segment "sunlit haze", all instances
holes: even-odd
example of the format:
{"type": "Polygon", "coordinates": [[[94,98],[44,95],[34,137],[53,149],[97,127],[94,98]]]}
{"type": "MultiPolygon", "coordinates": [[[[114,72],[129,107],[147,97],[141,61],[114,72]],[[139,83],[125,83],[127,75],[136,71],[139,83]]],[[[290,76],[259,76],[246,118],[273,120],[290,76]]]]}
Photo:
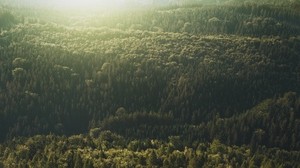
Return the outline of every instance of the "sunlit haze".
{"type": "Polygon", "coordinates": [[[44,7],[54,9],[61,9],[66,10],[64,9],[81,10],[89,10],[93,9],[109,11],[113,11],[121,9],[130,9],[135,8],[140,9],[144,7],[153,7],[171,5],[176,5],[181,4],[178,2],[184,2],[180,0],[157,0],[159,1],[151,0],[0,0],[0,5],[16,6],[21,7],[44,7]]]}
{"type": "Polygon", "coordinates": [[[125,4],[124,0],[56,0],[53,2],[55,6],[65,8],[78,8],[82,9],[97,8],[111,8],[111,9],[115,8],[119,8],[124,6],[125,4]]]}

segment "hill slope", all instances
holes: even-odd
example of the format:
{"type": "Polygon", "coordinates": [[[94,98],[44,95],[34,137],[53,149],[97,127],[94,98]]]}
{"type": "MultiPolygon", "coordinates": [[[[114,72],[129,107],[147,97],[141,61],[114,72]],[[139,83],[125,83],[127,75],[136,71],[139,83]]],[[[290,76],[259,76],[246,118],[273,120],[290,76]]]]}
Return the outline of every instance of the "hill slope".
{"type": "Polygon", "coordinates": [[[223,164],[246,167],[252,164],[276,166],[285,165],[297,165],[299,146],[299,110],[300,56],[300,16],[299,11],[286,7],[252,4],[245,3],[241,5],[193,6],[151,9],[144,11],[133,11],[125,13],[84,15],[71,13],[63,15],[50,11],[29,12],[25,10],[13,11],[17,18],[23,18],[22,22],[0,31],[0,139],[3,143],[0,147],[0,163],[6,166],[19,157],[18,164],[60,164],[76,165],[85,164],[97,166],[101,163],[118,164],[120,160],[102,160],[98,158],[109,159],[111,152],[121,156],[125,155],[124,151],[144,150],[133,153],[139,161],[131,164],[163,166],[169,164],[181,157],[182,161],[176,166],[187,166],[188,164],[213,165],[223,164]],[[237,159],[229,153],[233,151],[238,152],[251,150],[237,159]],[[63,148],[54,152],[49,138],[63,148]],[[59,163],[56,158],[68,158],[69,153],[73,159],[59,163]],[[167,154],[158,153],[171,146],[167,143],[174,144],[167,154]],[[183,146],[189,147],[193,156],[188,156],[183,146]],[[210,148],[215,142],[219,146],[213,153],[210,148]],[[283,159],[282,153],[290,155],[292,159],[288,160],[283,159]],[[147,155],[152,155],[154,160],[145,161],[147,155]],[[96,155],[88,159],[94,150],[96,155]],[[96,139],[102,136],[109,139],[96,139]],[[11,152],[15,148],[19,152],[11,152]],[[73,135],[83,133],[87,135],[73,135]]]}

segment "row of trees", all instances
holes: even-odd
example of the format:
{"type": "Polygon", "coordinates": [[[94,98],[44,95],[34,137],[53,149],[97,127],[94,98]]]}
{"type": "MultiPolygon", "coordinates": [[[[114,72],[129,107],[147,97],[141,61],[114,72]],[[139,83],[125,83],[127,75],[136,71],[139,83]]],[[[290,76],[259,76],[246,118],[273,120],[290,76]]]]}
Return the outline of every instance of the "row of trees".
{"type": "Polygon", "coordinates": [[[160,117],[156,114],[151,114],[154,116],[147,116],[148,119],[145,120],[145,114],[138,113],[118,115],[114,117],[110,117],[104,120],[99,126],[100,126],[99,130],[110,130],[126,137],[140,138],[145,139],[149,138],[162,139],[166,139],[171,135],[177,135],[181,137],[181,144],[186,145],[190,145],[197,141],[205,142],[217,139],[223,143],[229,145],[248,145],[254,153],[258,148],[258,146],[265,146],[270,148],[275,147],[288,150],[300,150],[299,134],[297,133],[300,127],[300,113],[299,109],[300,105],[300,98],[293,92],[287,92],[284,96],[263,101],[253,108],[244,113],[227,118],[222,117],[218,114],[210,121],[205,123],[190,125],[192,124],[183,124],[169,123],[173,116],[168,116],[160,117]]]}
{"type": "Polygon", "coordinates": [[[195,168],[200,167],[263,167],[269,168],[276,167],[297,167],[299,163],[300,152],[290,152],[276,148],[271,148],[259,147],[256,152],[252,152],[252,150],[245,146],[240,147],[234,146],[227,146],[223,144],[218,140],[214,140],[210,143],[194,143],[195,147],[181,146],[179,139],[176,137],[169,137],[168,141],[150,140],[135,140],[126,142],[122,136],[107,131],[95,136],[83,135],[79,135],[68,137],[60,137],[52,135],[44,136],[36,136],[29,138],[17,138],[0,146],[0,166],[5,167],[44,167],[48,168],[59,167],[91,168],[96,167],[187,167],[195,168]]]}
{"type": "Polygon", "coordinates": [[[98,16],[91,17],[74,23],[74,20],[69,20],[65,17],[65,23],[74,26],[106,26],[112,28],[118,28],[123,30],[134,29],[153,31],[160,31],[181,33],[202,34],[233,34],[259,37],[267,35],[280,36],[290,36],[299,34],[299,24],[297,20],[299,19],[299,11],[288,6],[282,7],[267,5],[260,5],[254,3],[252,4],[208,6],[204,5],[178,8],[166,8],[151,10],[147,10],[143,12],[139,11],[132,11],[128,13],[121,13],[111,14],[106,17],[99,18],[98,16]]]}

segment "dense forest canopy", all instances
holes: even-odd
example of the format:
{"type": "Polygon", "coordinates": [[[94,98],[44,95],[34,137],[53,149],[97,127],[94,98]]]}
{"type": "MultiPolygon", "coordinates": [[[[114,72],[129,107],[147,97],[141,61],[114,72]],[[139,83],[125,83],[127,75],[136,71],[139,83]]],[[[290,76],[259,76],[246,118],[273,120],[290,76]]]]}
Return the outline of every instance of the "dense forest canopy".
{"type": "Polygon", "coordinates": [[[54,5],[55,1],[0,1],[0,167],[296,167],[300,165],[300,86],[300,6],[298,0],[282,1],[277,0],[261,1],[221,0],[217,1],[195,0],[110,1],[110,3],[98,1],[99,9],[93,0],[82,5],[82,1],[60,3],[61,9],[54,5]]]}

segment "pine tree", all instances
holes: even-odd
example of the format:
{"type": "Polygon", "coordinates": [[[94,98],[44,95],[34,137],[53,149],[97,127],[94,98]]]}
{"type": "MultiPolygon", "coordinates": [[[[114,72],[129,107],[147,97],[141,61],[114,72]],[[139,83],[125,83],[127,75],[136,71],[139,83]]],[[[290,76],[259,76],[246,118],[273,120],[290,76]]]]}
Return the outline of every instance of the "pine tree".
{"type": "Polygon", "coordinates": [[[83,166],[83,162],[81,157],[80,154],[77,153],[75,157],[75,159],[74,168],[82,168],[83,166]]]}
{"type": "Polygon", "coordinates": [[[157,155],[154,150],[151,150],[151,151],[148,157],[146,162],[148,166],[154,166],[158,165],[158,161],[159,163],[157,156],[157,155]]]}
{"type": "Polygon", "coordinates": [[[86,159],[84,163],[83,168],[94,168],[93,163],[91,159],[86,159]]]}

